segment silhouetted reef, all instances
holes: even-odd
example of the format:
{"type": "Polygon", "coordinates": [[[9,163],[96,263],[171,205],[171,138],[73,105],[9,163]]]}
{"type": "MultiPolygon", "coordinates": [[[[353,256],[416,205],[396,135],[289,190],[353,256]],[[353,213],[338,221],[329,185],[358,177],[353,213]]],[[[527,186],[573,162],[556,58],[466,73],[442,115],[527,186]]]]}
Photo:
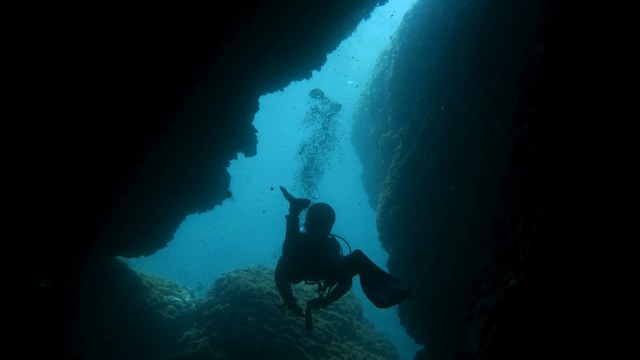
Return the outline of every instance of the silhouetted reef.
{"type": "MultiPolygon", "coordinates": [[[[304,329],[304,320],[279,307],[282,301],[273,284],[273,269],[262,266],[228,271],[217,279],[203,301],[196,306],[194,324],[182,336],[180,343],[187,352],[185,359],[199,359],[203,358],[222,359],[372,359],[386,360],[399,358],[393,345],[368,322],[363,318],[361,303],[351,292],[325,309],[313,312],[314,329],[310,332],[304,329]]],[[[316,297],[315,286],[301,284],[294,286],[294,293],[302,307],[307,300],[316,297]]]]}

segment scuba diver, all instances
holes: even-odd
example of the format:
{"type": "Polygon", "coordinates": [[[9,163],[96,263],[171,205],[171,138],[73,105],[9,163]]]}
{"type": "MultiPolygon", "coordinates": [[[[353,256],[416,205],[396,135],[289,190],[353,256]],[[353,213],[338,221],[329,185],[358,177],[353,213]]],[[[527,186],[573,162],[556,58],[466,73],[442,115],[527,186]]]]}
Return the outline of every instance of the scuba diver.
{"type": "Polygon", "coordinates": [[[379,308],[388,308],[398,304],[409,295],[408,289],[370,260],[362,251],[357,249],[348,255],[343,255],[342,248],[335,235],[331,233],[336,217],[334,209],[326,203],[320,202],[312,204],[309,199],[293,197],[282,185],[280,189],[289,204],[289,213],[286,217],[286,234],[282,249],[282,255],[279,259],[275,271],[275,281],[277,289],[284,302],[281,306],[286,308],[298,316],[305,317],[305,328],[312,330],[311,310],[324,309],[330,304],[340,298],[352,288],[352,277],[358,274],[363,291],[369,300],[379,308]],[[293,294],[291,284],[296,284],[304,281],[308,284],[317,284],[320,295],[316,298],[307,301],[305,312],[299,305],[293,294]],[[300,231],[299,214],[308,207],[304,225],[305,232],[300,231]]]}

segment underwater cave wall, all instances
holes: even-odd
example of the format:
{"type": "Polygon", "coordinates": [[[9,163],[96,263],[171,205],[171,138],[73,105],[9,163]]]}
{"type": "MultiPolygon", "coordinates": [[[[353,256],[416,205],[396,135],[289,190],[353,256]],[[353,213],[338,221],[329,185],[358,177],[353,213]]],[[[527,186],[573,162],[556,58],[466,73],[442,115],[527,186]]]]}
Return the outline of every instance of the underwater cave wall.
{"type": "Polygon", "coordinates": [[[229,177],[225,168],[238,154],[255,155],[257,138],[251,121],[257,110],[259,96],[282,88],[292,81],[308,77],[325,62],[327,53],[335,49],[382,0],[308,2],[244,0],[227,4],[224,9],[169,7],[113,9],[100,9],[100,16],[72,16],[63,9],[53,9],[45,16],[34,14],[28,20],[32,27],[20,47],[21,63],[14,68],[22,76],[15,92],[27,94],[23,116],[29,121],[15,122],[16,132],[25,134],[29,151],[22,154],[16,172],[23,178],[39,179],[39,185],[23,192],[20,209],[29,212],[34,204],[40,204],[42,227],[30,228],[28,237],[38,241],[35,277],[46,277],[57,271],[73,271],[60,268],[60,261],[49,258],[57,245],[43,240],[49,233],[64,234],[70,259],[82,258],[87,251],[109,255],[138,256],[151,254],[171,240],[174,232],[187,215],[211,209],[227,197],[229,177]],[[58,211],[61,205],[72,210],[68,214],[58,211]]]}
{"type": "MultiPolygon", "coordinates": [[[[211,209],[230,195],[228,165],[240,152],[252,157],[256,151],[256,131],[252,124],[261,95],[281,89],[292,81],[307,78],[324,64],[327,55],[385,0],[340,1],[243,0],[225,3],[225,7],[188,8],[174,5],[85,8],[82,16],[64,7],[29,9],[16,45],[11,70],[18,76],[13,93],[21,94],[20,115],[11,125],[11,133],[20,134],[24,151],[15,151],[11,164],[16,181],[15,192],[21,194],[13,209],[20,219],[16,226],[21,231],[18,252],[29,260],[29,272],[24,275],[29,295],[37,300],[31,315],[38,326],[32,337],[50,345],[51,354],[64,353],[76,345],[63,335],[83,321],[65,317],[78,307],[93,308],[79,294],[78,282],[92,282],[81,273],[94,262],[101,263],[118,255],[130,257],[148,255],[165,246],[186,216],[211,209]]],[[[124,346],[117,338],[89,332],[83,337],[107,347],[124,346]]],[[[104,288],[118,289],[117,277],[110,277],[106,266],[99,279],[115,279],[104,288]]],[[[120,330],[116,324],[107,330],[116,334],[120,330]]]]}
{"type": "Polygon", "coordinates": [[[555,179],[564,172],[562,139],[570,127],[556,111],[559,94],[552,84],[556,76],[556,7],[546,2],[458,1],[419,1],[406,16],[391,45],[381,57],[354,117],[353,140],[363,164],[363,181],[378,215],[377,221],[382,245],[391,253],[388,264],[392,274],[408,284],[413,294],[399,307],[400,316],[409,334],[426,347],[418,354],[418,359],[500,359],[536,357],[551,348],[551,343],[537,344],[538,331],[553,334],[543,324],[556,313],[544,295],[555,282],[555,263],[549,261],[555,247],[563,241],[558,220],[558,188],[565,185],[555,179]]]}

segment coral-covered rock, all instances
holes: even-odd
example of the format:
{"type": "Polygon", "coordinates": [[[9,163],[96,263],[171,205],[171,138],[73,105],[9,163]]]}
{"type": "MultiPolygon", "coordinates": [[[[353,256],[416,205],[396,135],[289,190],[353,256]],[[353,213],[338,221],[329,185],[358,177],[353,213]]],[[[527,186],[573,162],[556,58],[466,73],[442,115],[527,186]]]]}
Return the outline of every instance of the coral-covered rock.
{"type": "MultiPolygon", "coordinates": [[[[305,331],[304,320],[280,308],[281,299],[275,288],[273,277],[274,270],[261,266],[231,271],[224,274],[215,282],[204,301],[197,306],[194,326],[187,331],[180,341],[191,358],[240,359],[397,359],[398,355],[393,345],[373,328],[372,324],[363,318],[361,305],[355,296],[349,293],[326,309],[313,312],[314,331],[305,331]]],[[[294,285],[294,294],[301,303],[317,296],[314,285],[294,285]]]]}
{"type": "Polygon", "coordinates": [[[153,308],[161,315],[167,318],[175,320],[189,315],[194,308],[197,301],[195,294],[190,290],[171,281],[155,276],[147,275],[143,273],[137,272],[137,275],[141,278],[145,293],[144,297],[148,304],[153,308]]]}

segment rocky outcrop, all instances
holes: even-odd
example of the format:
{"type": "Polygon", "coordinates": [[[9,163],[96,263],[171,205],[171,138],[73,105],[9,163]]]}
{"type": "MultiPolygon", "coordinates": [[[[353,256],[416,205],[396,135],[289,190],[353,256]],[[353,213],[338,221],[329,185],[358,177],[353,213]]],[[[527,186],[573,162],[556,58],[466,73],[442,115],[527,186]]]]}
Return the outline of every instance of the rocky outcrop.
{"type": "Polygon", "coordinates": [[[45,352],[54,358],[63,353],[65,359],[93,359],[97,360],[120,359],[143,359],[164,358],[179,351],[178,340],[192,322],[192,310],[196,300],[189,291],[171,282],[137,273],[131,270],[124,264],[115,259],[93,258],[83,263],[77,277],[64,282],[41,284],[43,291],[35,304],[45,304],[45,308],[35,307],[30,310],[29,315],[35,315],[29,334],[35,345],[22,351],[27,352],[45,352]],[[57,331],[44,333],[47,337],[37,337],[49,327],[57,331]]]}
{"type": "Polygon", "coordinates": [[[83,14],[61,6],[15,11],[28,17],[18,20],[24,29],[9,46],[12,93],[20,95],[7,133],[19,134],[19,141],[7,160],[15,202],[10,206],[17,220],[12,222],[21,235],[15,252],[29,258],[29,272],[24,275],[28,296],[36,299],[34,319],[39,326],[32,336],[42,342],[51,340],[53,350],[64,346],[49,335],[61,333],[60,327],[75,328],[74,319],[60,326],[62,314],[81,305],[71,302],[59,302],[60,297],[82,301],[70,295],[87,260],[100,262],[118,255],[131,256],[149,255],[166,245],[185,216],[209,210],[229,196],[227,165],[239,152],[251,157],[256,151],[256,136],[252,123],[260,95],[278,90],[292,81],[308,77],[325,62],[326,57],[382,0],[304,2],[245,0],[197,8],[169,5],[85,8],[83,14]]]}
{"type": "MultiPolygon", "coordinates": [[[[273,284],[274,270],[263,266],[232,270],[222,275],[212,286],[204,299],[197,299],[192,292],[170,281],[130,270],[122,263],[113,259],[103,262],[92,262],[83,268],[85,275],[67,289],[81,305],[67,313],[67,320],[76,319],[75,326],[65,328],[64,337],[65,353],[68,358],[113,359],[313,359],[318,358],[391,360],[399,358],[395,347],[363,317],[362,306],[353,294],[349,293],[326,309],[313,311],[314,331],[305,330],[304,320],[279,307],[282,301],[273,284]]],[[[301,303],[317,296],[314,286],[301,284],[294,287],[294,293],[301,303]]]]}
{"type": "MultiPolygon", "coordinates": [[[[391,343],[374,329],[372,324],[363,318],[361,304],[351,292],[325,309],[313,312],[314,331],[305,331],[304,320],[279,307],[282,301],[273,284],[274,270],[261,266],[249,268],[234,270],[224,274],[214,283],[207,296],[197,307],[194,325],[185,332],[180,341],[185,352],[184,359],[220,358],[229,359],[374,359],[384,360],[398,359],[397,352],[391,343]]],[[[294,287],[295,296],[302,303],[317,296],[313,286],[301,284],[294,287]]]]}
{"type": "Polygon", "coordinates": [[[566,244],[566,229],[559,219],[562,213],[557,204],[565,203],[564,184],[556,179],[567,171],[562,160],[568,153],[563,137],[569,138],[571,126],[565,121],[558,101],[561,97],[552,84],[560,74],[557,68],[556,18],[558,7],[543,1],[508,3],[496,1],[420,1],[406,17],[390,48],[383,55],[356,112],[353,138],[364,167],[364,180],[372,202],[378,211],[378,226],[383,246],[390,252],[389,267],[394,275],[408,284],[413,293],[400,307],[401,318],[410,335],[425,346],[420,359],[451,359],[456,358],[493,359],[534,358],[548,351],[562,337],[546,327],[546,321],[553,321],[558,304],[549,303],[541,294],[557,290],[557,273],[561,268],[553,255],[566,244]],[[533,340],[540,331],[548,334],[550,343],[540,344],[533,340]]]}

